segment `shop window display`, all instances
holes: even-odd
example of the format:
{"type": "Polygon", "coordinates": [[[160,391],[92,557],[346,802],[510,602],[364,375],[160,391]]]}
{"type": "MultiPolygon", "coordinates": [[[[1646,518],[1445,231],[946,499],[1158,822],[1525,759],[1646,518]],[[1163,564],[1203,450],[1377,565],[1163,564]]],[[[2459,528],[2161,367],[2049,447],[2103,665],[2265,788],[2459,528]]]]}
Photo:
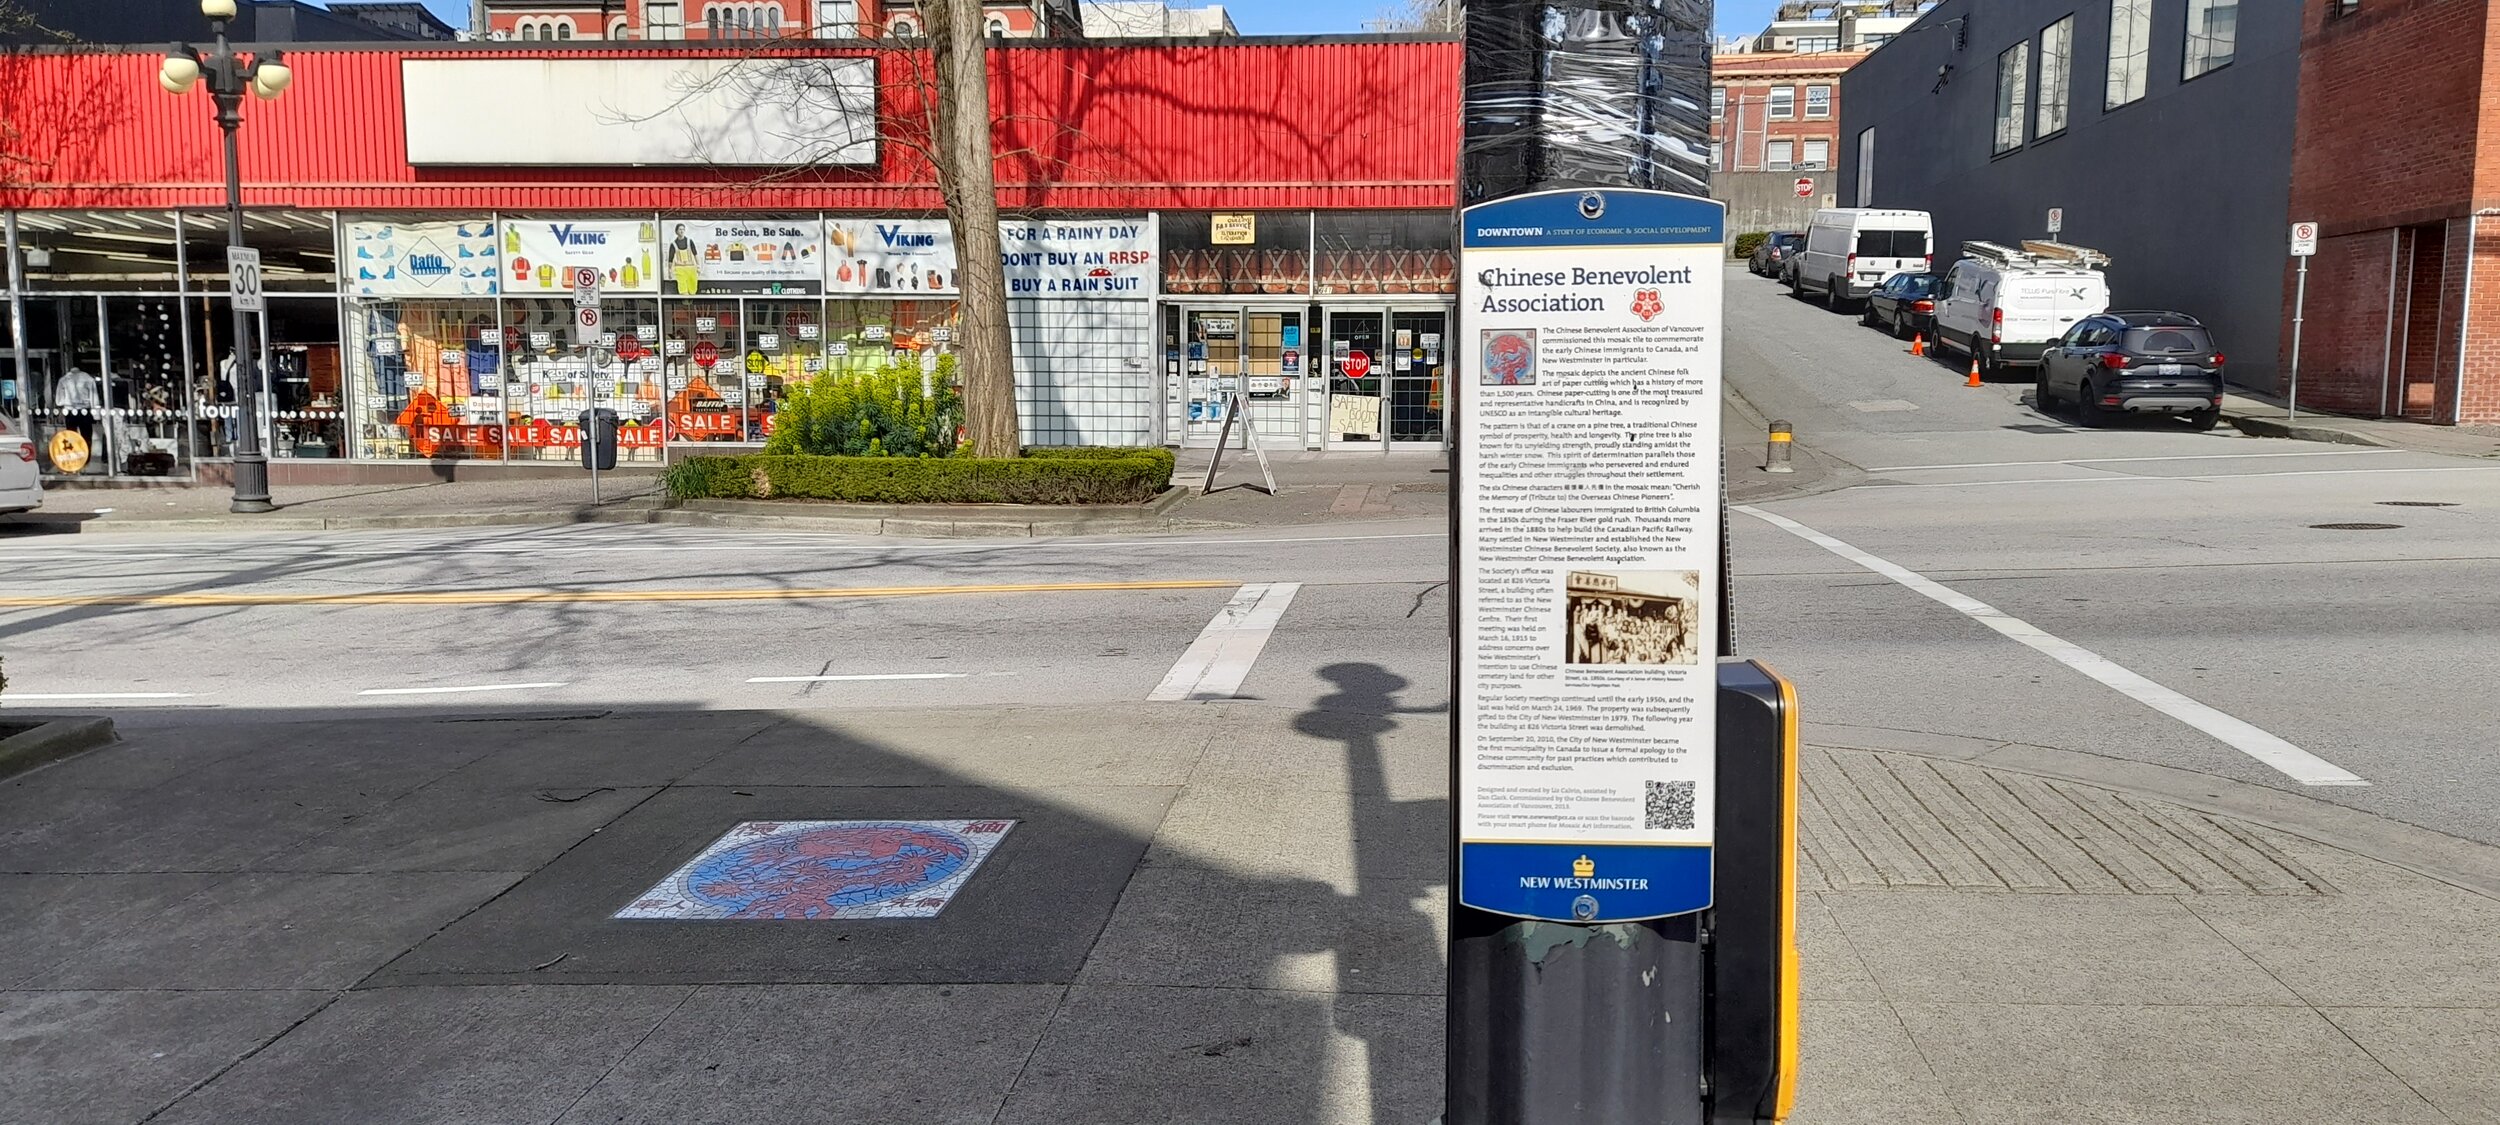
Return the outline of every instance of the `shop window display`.
{"type": "Polygon", "coordinates": [[[955,301],[869,301],[829,301],[827,308],[827,370],[837,372],[875,371],[902,359],[919,362],[927,372],[935,372],[938,356],[954,352],[959,319],[955,301]]]}
{"type": "Polygon", "coordinates": [[[1455,292],[1455,225],[1449,214],[1438,212],[1323,212],[1316,216],[1317,282],[1321,294],[1443,294],[1455,292]]]}
{"type": "MultiPolygon", "coordinates": [[[[602,334],[588,346],[575,343],[572,300],[568,298],[507,299],[503,304],[506,367],[495,397],[481,395],[472,415],[492,415],[504,426],[504,443],[510,460],[572,461],[578,457],[581,414],[595,406],[619,413],[619,460],[657,462],[664,438],[660,365],[639,355],[645,327],[658,325],[657,301],[649,299],[608,299],[601,302],[602,334]],[[620,357],[619,343],[631,337],[622,350],[637,356],[631,362],[620,357]]],[[[490,380],[475,379],[482,389],[490,380]]]]}
{"type": "Polygon", "coordinates": [[[733,299],[668,302],[660,347],[667,437],[674,442],[735,442],[745,440],[748,418],[741,349],[743,341],[739,302],[733,299]]]}
{"type": "Polygon", "coordinates": [[[498,331],[495,303],[481,300],[406,300],[350,299],[346,320],[347,372],[355,457],[379,459],[501,459],[504,455],[502,396],[506,337],[498,331]]]}

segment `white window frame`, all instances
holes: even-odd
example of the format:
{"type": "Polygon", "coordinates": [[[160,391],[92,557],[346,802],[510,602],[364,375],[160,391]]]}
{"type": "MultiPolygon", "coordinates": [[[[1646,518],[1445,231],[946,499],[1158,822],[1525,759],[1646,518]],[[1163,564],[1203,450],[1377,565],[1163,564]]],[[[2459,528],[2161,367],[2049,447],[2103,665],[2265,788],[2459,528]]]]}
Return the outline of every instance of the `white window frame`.
{"type": "Polygon", "coordinates": [[[887,34],[895,38],[919,38],[923,32],[916,18],[908,14],[895,14],[888,19],[887,34]]]}
{"type": "Polygon", "coordinates": [[[1767,138],[1764,146],[1763,163],[1764,169],[1770,171],[1785,171],[1793,169],[1796,143],[1793,138],[1767,138]]]}
{"type": "Polygon", "coordinates": [[[991,38],[1003,38],[1012,34],[1012,28],[1004,17],[995,13],[990,13],[984,20],[984,35],[991,38]]]}
{"type": "Polygon", "coordinates": [[[2188,0],[2183,34],[2182,81],[2189,81],[2229,66],[2235,60],[2238,16],[2244,5],[2238,0],[2188,0]],[[2213,14],[2218,11],[2228,11],[2230,25],[2218,33],[2214,31],[2213,14]],[[2198,26],[2200,15],[2204,17],[2205,31],[2201,34],[2198,26]]]}
{"type": "Polygon", "coordinates": [[[623,41],[629,39],[629,21],[620,15],[610,20],[606,34],[606,38],[612,41],[623,41]]]}
{"type": "Polygon", "coordinates": [[[1800,139],[1797,151],[1796,168],[1800,170],[1827,170],[1830,166],[1830,139],[1821,137],[1810,137],[1800,139]],[[1822,153],[1820,157],[1815,156],[1815,146],[1821,146],[1822,153]]]}
{"type": "Polygon", "coordinates": [[[1805,86],[1804,113],[1805,119],[1813,120],[1828,119],[1831,115],[1833,89],[1830,85],[1817,84],[1805,86]],[[1820,92],[1820,106],[1816,96],[1820,92]]]}
{"type": "Polygon", "coordinates": [[[575,29],[569,17],[559,19],[552,24],[557,39],[569,41],[574,38],[575,29]]]}
{"type": "Polygon", "coordinates": [[[813,0],[814,21],[812,27],[814,37],[829,39],[850,39],[859,37],[859,0],[813,0]]]}
{"type": "Polygon", "coordinates": [[[645,0],[642,11],[644,22],[643,38],[647,41],[673,41],[683,39],[683,8],[679,0],[645,0]]]}
{"type": "Polygon", "coordinates": [[[2061,135],[2070,123],[2073,76],[2073,50],[2075,17],[2070,14],[2049,25],[2040,33],[2038,59],[2038,92],[2035,99],[2033,132],[2035,141],[2061,135]]]}
{"type": "Polygon", "coordinates": [[[1725,86],[1713,86],[1711,93],[1711,119],[1715,121],[1724,120],[1728,99],[1728,92],[1725,86]]]}
{"type": "Polygon", "coordinates": [[[1768,96],[1768,120],[1794,120],[1796,89],[1792,85],[1770,86],[1768,96]]]}
{"type": "Polygon", "coordinates": [[[2024,147],[2026,129],[2029,123],[2030,39],[2025,39],[2008,47],[1997,56],[1997,81],[1992,128],[1992,156],[2001,156],[2024,147]]]}
{"type": "Polygon", "coordinates": [[[2146,97],[2149,75],[2149,56],[2153,0],[2112,0],[2110,12],[2109,46],[2104,106],[2105,113],[2138,101],[2146,97]]]}
{"type": "Polygon", "coordinates": [[[1724,157],[1725,141],[1718,139],[1713,139],[1710,143],[1710,169],[1716,172],[1724,169],[1724,157]]]}

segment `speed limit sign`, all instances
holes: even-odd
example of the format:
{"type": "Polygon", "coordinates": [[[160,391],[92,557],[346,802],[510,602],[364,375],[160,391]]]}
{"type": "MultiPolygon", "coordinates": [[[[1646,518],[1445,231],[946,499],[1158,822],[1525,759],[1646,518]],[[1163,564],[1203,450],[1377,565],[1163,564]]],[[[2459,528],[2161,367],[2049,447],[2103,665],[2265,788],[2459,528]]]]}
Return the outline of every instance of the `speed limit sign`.
{"type": "Polygon", "coordinates": [[[228,247],[230,300],[233,309],[244,312],[263,313],[266,307],[262,284],[262,264],[259,250],[241,247],[228,247]]]}
{"type": "Polygon", "coordinates": [[[576,309],[574,320],[574,334],[577,345],[587,346],[597,342],[602,333],[602,309],[596,305],[587,305],[576,309]]]}

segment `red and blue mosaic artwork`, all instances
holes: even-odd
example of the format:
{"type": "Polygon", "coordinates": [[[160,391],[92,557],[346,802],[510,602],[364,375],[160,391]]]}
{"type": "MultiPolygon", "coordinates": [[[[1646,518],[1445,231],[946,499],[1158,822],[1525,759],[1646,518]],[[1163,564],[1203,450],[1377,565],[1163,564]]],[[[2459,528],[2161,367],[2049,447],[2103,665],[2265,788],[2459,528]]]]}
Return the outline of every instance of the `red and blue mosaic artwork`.
{"type": "Polygon", "coordinates": [[[875,918],[924,918],[937,916],[1013,826],[1013,820],[980,821],[814,821],[748,822],[737,826],[615,916],[627,919],[726,919],[815,920],[875,918]]]}

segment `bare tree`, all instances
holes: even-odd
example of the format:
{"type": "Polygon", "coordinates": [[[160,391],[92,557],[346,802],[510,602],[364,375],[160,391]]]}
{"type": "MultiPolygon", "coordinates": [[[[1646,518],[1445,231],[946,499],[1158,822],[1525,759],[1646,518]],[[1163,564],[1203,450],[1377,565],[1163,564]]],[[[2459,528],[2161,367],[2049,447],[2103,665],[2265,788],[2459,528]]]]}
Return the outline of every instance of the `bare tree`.
{"type": "Polygon", "coordinates": [[[1464,0],[1400,0],[1381,10],[1379,15],[1366,23],[1369,29],[1380,32],[1408,32],[1455,33],[1464,30],[1464,0]]]}
{"type": "Polygon", "coordinates": [[[932,0],[924,9],[929,20],[935,94],[931,108],[932,154],[937,184],[950,221],[959,260],[961,338],[958,370],[962,372],[966,435],[976,457],[1009,458],[1020,454],[1020,431],[1015,391],[1013,346],[1002,261],[986,43],[981,0],[932,0]]]}

